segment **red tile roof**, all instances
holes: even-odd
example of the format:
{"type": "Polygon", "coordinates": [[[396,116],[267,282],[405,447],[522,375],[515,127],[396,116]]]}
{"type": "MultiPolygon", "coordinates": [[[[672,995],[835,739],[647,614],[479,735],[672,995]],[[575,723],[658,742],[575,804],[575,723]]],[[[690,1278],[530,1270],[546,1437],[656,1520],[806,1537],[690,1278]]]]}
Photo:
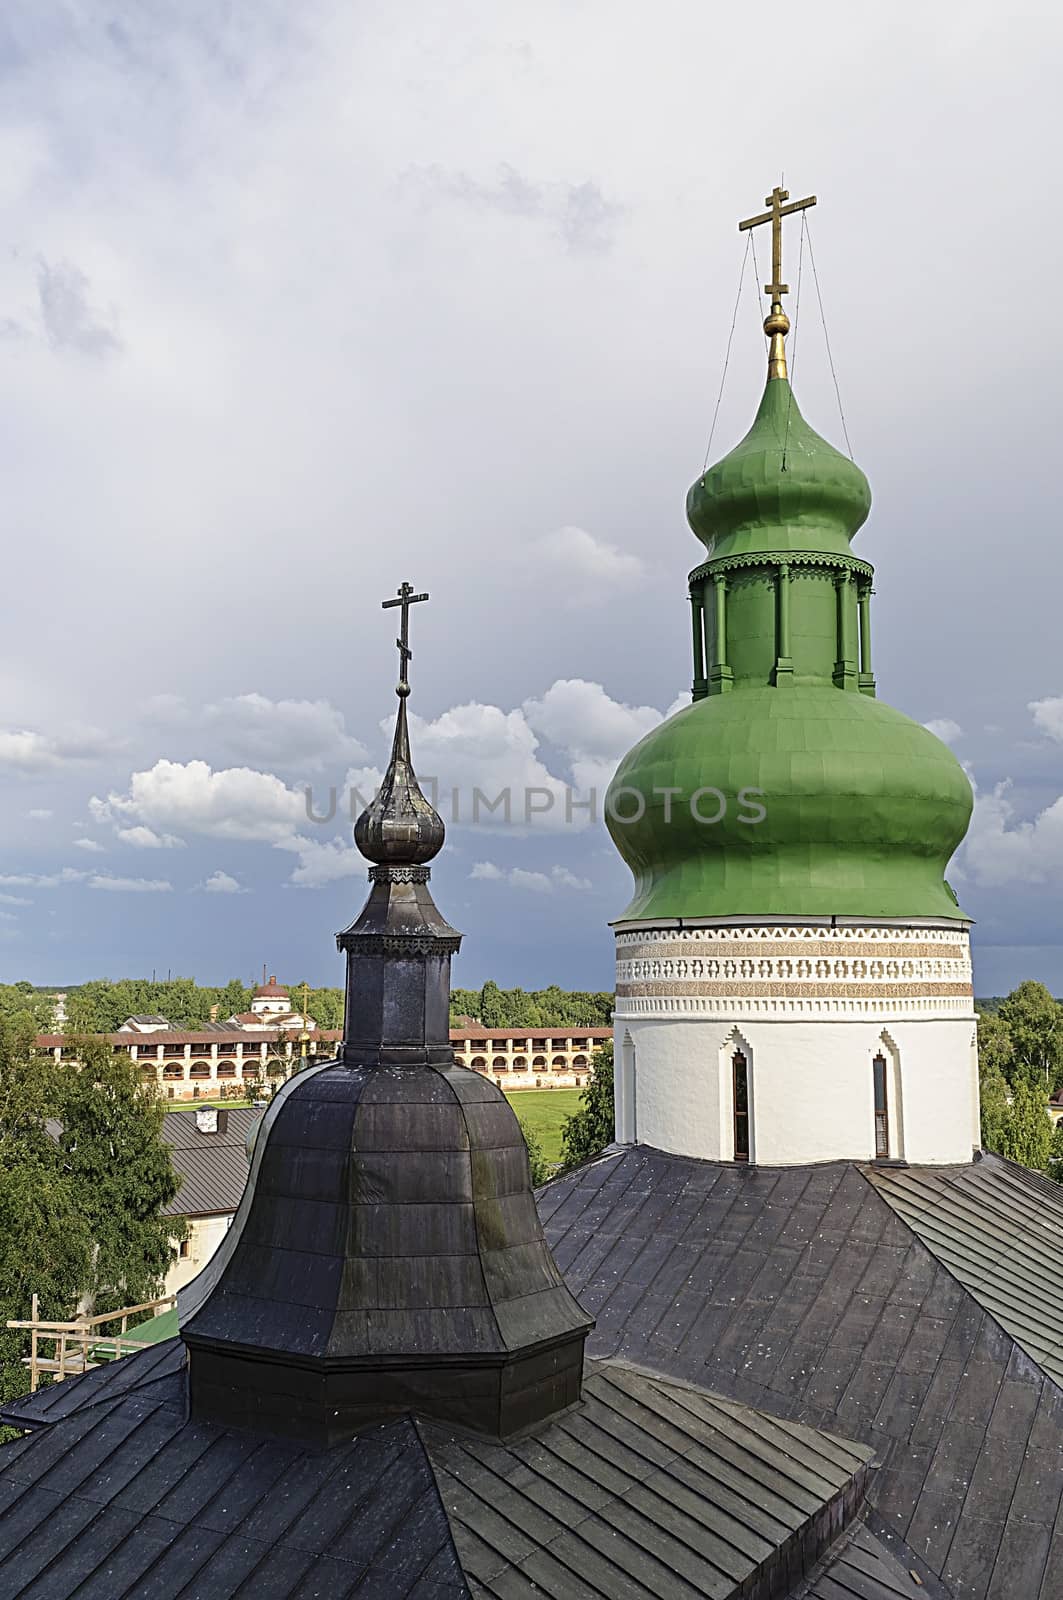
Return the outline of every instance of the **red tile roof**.
{"type": "MultiPolygon", "coordinates": [[[[94,1037],[128,1048],[134,1045],[141,1051],[156,1052],[159,1045],[190,1044],[233,1044],[240,1042],[249,1047],[267,1043],[293,1040],[292,1031],[276,1029],[250,1033],[235,1027],[229,1032],[212,1031],[206,1032],[170,1030],[156,1034],[116,1033],[101,1034],[94,1037]]],[[[506,1039],[522,1043],[530,1038],[535,1043],[571,1039],[576,1047],[583,1041],[604,1042],[612,1037],[612,1028],[569,1025],[552,1028],[450,1028],[451,1042],[468,1041],[473,1045],[506,1039]]],[[[35,1042],[38,1048],[47,1049],[69,1046],[74,1036],[52,1033],[38,1035],[35,1042]]],[[[312,1025],[307,1032],[311,1040],[334,1042],[342,1038],[342,1029],[321,1029],[312,1025]]]]}

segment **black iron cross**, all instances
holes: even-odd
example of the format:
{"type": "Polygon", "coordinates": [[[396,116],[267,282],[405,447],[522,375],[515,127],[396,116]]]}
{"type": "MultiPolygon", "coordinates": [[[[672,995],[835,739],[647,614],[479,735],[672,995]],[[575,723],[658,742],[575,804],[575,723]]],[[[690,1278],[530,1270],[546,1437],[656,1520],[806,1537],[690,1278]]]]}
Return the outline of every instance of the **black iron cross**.
{"type": "Polygon", "coordinates": [[[400,656],[400,683],[408,688],[408,677],[407,664],[413,658],[408,642],[409,608],[412,604],[429,600],[428,592],[414,594],[412,584],[404,582],[397,591],[397,598],[382,602],[382,609],[401,607],[401,619],[400,636],[396,641],[400,656]]]}

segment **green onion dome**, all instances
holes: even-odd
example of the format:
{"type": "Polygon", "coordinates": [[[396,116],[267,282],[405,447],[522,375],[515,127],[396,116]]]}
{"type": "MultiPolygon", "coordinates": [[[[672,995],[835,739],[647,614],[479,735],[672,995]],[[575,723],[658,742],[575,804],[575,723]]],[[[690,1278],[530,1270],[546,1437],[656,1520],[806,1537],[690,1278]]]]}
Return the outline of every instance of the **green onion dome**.
{"type": "Polygon", "coordinates": [[[960,917],[961,913],[943,876],[949,859],[964,837],[972,807],[971,785],[951,751],[928,730],[882,702],[828,685],[749,686],[701,699],[651,732],[621,761],[605,804],[610,835],[636,881],[624,919],[756,916],[960,917]]]}
{"type": "Polygon", "coordinates": [[[864,473],[814,432],[801,416],[786,379],[773,375],[747,438],[694,484],[687,501],[689,522],[709,556],[689,577],[694,629],[694,703],[651,732],[622,760],[606,797],[606,825],[635,879],[635,895],[622,917],[643,920],[742,916],[963,917],[943,874],[967,827],[973,805],[969,781],[952,752],[928,730],[876,699],[870,656],[871,566],[853,556],[848,542],[867,517],[871,496],[864,473]]]}
{"type": "Polygon", "coordinates": [[[802,416],[787,379],[769,380],[752,427],[742,441],[693,485],[687,497],[687,516],[694,533],[703,541],[711,558],[771,549],[848,553],[850,540],[867,518],[871,503],[870,487],[863,471],[812,430],[802,416]]]}

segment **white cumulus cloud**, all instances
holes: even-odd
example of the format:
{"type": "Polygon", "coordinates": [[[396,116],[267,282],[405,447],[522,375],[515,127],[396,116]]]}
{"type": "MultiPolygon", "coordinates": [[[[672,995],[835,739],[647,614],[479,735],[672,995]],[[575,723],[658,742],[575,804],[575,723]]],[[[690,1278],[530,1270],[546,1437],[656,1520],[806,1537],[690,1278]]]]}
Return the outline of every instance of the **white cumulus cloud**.
{"type": "Polygon", "coordinates": [[[218,894],[238,894],[246,892],[235,877],[219,869],[209,876],[202,885],[203,892],[218,894]]]}
{"type": "Polygon", "coordinates": [[[1041,700],[1029,702],[1028,707],[1039,730],[1054,740],[1063,742],[1063,697],[1050,697],[1041,700]]]}
{"type": "Polygon", "coordinates": [[[632,589],[645,579],[647,568],[644,560],[577,526],[564,526],[543,535],[531,542],[517,558],[518,564],[545,579],[567,607],[573,608],[604,604],[608,593],[632,589]]]}
{"type": "Polygon", "coordinates": [[[600,816],[605,791],[621,757],[646,734],[663,720],[662,713],[653,706],[631,706],[612,699],[601,684],[580,679],[556,680],[541,698],[526,700],[522,707],[529,726],[564,752],[571,767],[574,788],[585,798],[593,789],[597,797],[596,815],[600,816]]]}
{"type": "Polygon", "coordinates": [[[1036,884],[1063,880],[1063,795],[1030,820],[1017,819],[1015,807],[1009,798],[1010,781],[1004,781],[985,794],[977,794],[971,823],[960,859],[963,873],[981,886],[998,887],[1008,884],[1036,884]]]}
{"type": "Polygon", "coordinates": [[[550,873],[518,867],[501,868],[491,861],[480,861],[473,864],[469,877],[474,880],[504,883],[516,889],[548,894],[558,889],[588,890],[592,887],[590,880],[576,876],[568,869],[560,865],[552,866],[550,873]]]}
{"type": "Polygon", "coordinates": [[[47,874],[21,873],[0,875],[0,885],[15,887],[31,887],[39,889],[50,889],[77,882],[83,882],[89,875],[86,870],[65,867],[56,872],[47,874]]]}
{"type": "Polygon", "coordinates": [[[108,874],[96,874],[89,877],[87,887],[92,890],[141,893],[146,892],[172,892],[172,884],[166,880],[153,880],[115,876],[108,874]]]}
{"type": "Polygon", "coordinates": [[[346,729],[343,713],[326,700],[272,700],[260,693],[249,693],[221,700],[204,708],[201,723],[207,733],[215,735],[223,747],[240,760],[314,772],[329,764],[335,770],[344,763],[366,757],[365,748],[346,729]]]}
{"type": "Polygon", "coordinates": [[[104,801],[94,796],[89,805],[96,820],[144,826],[163,836],[170,829],[217,838],[273,843],[291,836],[306,815],[304,795],[288,787],[275,774],[243,767],[215,770],[202,759],[182,763],[160,758],[152,768],[132,773],[126,794],[110,793],[104,801]]]}
{"type": "Polygon", "coordinates": [[[922,725],[944,743],[950,745],[963,736],[963,729],[953,720],[948,718],[930,719],[922,725]]]}
{"type": "MultiPolygon", "coordinates": [[[[438,805],[449,825],[451,821],[557,828],[565,825],[567,784],[551,772],[537,753],[539,741],[521,710],[507,712],[498,707],[474,702],[455,707],[430,722],[410,716],[411,736],[418,774],[436,780],[438,805]],[[458,796],[455,808],[452,791],[458,796]]],[[[579,813],[571,820],[574,826],[586,825],[579,813]]]]}
{"type": "Polygon", "coordinates": [[[344,878],[367,873],[369,863],[354,846],[337,837],[322,841],[311,840],[301,836],[296,836],[289,840],[277,842],[277,848],[295,853],[298,857],[298,864],[292,872],[290,880],[292,885],[305,888],[317,888],[344,878]]]}
{"type": "Polygon", "coordinates": [[[175,835],[168,833],[158,833],[143,824],[136,824],[129,827],[116,829],[116,836],[125,843],[135,848],[148,849],[180,848],[184,846],[185,841],[175,835]]]}
{"type": "MultiPolygon", "coordinates": [[[[57,736],[45,734],[37,730],[21,729],[0,730],[0,769],[24,776],[31,776],[54,771],[70,763],[91,761],[113,752],[118,743],[109,735],[93,728],[82,728],[57,736]]],[[[34,811],[29,814],[36,817],[50,816],[52,812],[34,811]]]]}
{"type": "Polygon", "coordinates": [[[91,853],[104,853],[105,847],[96,840],[85,836],[74,838],[73,846],[91,853]]]}

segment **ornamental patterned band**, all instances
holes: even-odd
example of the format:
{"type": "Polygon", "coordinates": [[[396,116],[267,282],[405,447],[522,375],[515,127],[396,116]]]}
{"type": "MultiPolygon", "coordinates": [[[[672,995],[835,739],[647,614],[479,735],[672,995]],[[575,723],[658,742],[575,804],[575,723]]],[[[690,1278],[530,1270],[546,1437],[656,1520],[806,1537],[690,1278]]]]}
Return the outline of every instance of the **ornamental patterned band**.
{"type": "Polygon", "coordinates": [[[973,1013],[973,995],[969,941],[965,930],[890,927],[800,928],[767,925],[758,927],[656,930],[620,933],[617,937],[617,1016],[696,1014],[721,1016],[820,1015],[824,1017],[892,1014],[948,1017],[973,1013]]]}

